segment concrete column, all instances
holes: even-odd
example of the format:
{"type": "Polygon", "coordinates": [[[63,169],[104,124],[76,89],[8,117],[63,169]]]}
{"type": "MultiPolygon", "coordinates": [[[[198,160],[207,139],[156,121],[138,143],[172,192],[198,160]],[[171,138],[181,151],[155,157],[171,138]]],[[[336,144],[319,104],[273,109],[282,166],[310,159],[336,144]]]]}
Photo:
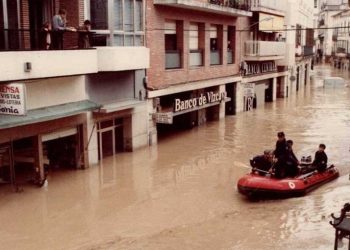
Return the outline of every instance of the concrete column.
{"type": "MultiPolygon", "coordinates": [[[[221,119],[225,118],[225,109],[226,107],[225,102],[223,99],[221,103],[220,102],[219,115],[219,119],[221,119]]],[[[226,85],[224,84],[225,85],[220,85],[219,88],[219,93],[222,93],[226,92],[226,85]]]]}
{"type": "Polygon", "coordinates": [[[243,107],[244,109],[243,102],[244,98],[243,97],[243,83],[241,82],[237,82],[236,85],[236,113],[241,112],[243,112],[243,107]]]}
{"type": "Polygon", "coordinates": [[[33,137],[33,144],[34,164],[36,176],[36,180],[38,184],[40,184],[44,181],[45,177],[44,168],[43,147],[42,140],[42,136],[40,135],[38,135],[33,137]]]}
{"type": "Polygon", "coordinates": [[[131,133],[132,141],[132,149],[134,150],[141,147],[149,145],[148,144],[148,128],[147,130],[148,123],[148,119],[147,104],[146,102],[143,104],[139,105],[135,107],[134,108],[132,115],[132,135],[131,133]]]}
{"type": "Polygon", "coordinates": [[[147,129],[148,133],[148,144],[151,145],[156,145],[157,143],[157,130],[156,123],[153,118],[152,115],[156,110],[153,106],[153,99],[148,99],[147,102],[147,119],[148,125],[147,129]]]}
{"type": "Polygon", "coordinates": [[[277,78],[275,78],[277,77],[273,78],[272,89],[272,101],[275,101],[277,98],[277,78]]]}
{"type": "Polygon", "coordinates": [[[92,164],[97,164],[98,162],[98,147],[97,132],[97,128],[94,121],[92,116],[92,112],[89,112],[87,116],[87,130],[88,140],[87,138],[89,144],[88,145],[88,155],[89,163],[92,164]]]}

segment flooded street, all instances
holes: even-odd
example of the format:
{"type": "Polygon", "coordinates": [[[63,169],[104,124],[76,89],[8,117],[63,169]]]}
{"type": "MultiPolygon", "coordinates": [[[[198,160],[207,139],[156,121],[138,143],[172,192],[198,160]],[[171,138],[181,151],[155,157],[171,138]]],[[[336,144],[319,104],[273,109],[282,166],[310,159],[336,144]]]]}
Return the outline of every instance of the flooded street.
{"type": "Polygon", "coordinates": [[[89,170],[56,172],[49,176],[49,185],[41,189],[29,186],[24,186],[24,193],[9,193],[10,187],[0,187],[0,249],[241,249],[332,249],[335,232],[328,222],[332,212],[338,212],[344,203],[350,201],[349,177],[350,155],[350,88],[321,88],[321,81],[324,76],[337,75],[349,79],[348,75],[333,71],[329,66],[320,66],[315,69],[312,83],[291,97],[267,104],[264,108],[244,113],[163,138],[158,145],[133,152],[120,154],[103,161],[100,166],[93,166],[89,170]],[[239,195],[236,189],[237,180],[248,171],[249,158],[275,146],[277,131],[284,131],[289,139],[294,140],[294,150],[299,158],[303,155],[314,155],[319,143],[326,143],[329,161],[340,169],[341,177],[304,197],[282,200],[251,202],[239,195]]]}

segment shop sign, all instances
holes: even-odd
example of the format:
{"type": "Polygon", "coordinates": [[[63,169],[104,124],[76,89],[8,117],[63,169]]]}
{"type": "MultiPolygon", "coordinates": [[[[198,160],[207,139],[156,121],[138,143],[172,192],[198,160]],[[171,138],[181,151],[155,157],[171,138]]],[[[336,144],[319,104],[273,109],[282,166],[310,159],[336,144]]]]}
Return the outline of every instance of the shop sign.
{"type": "Polygon", "coordinates": [[[0,114],[11,115],[26,115],[26,89],[24,84],[20,83],[13,83],[9,84],[0,84],[0,114]]]}
{"type": "Polygon", "coordinates": [[[206,104],[219,103],[227,98],[227,92],[213,93],[215,92],[209,92],[202,94],[198,97],[195,97],[187,100],[175,99],[174,110],[174,112],[178,112],[186,110],[192,109],[206,105],[206,104]]]}
{"type": "Polygon", "coordinates": [[[172,112],[166,112],[162,113],[155,113],[154,116],[153,116],[156,122],[156,123],[167,124],[173,124],[173,116],[172,112]]]}
{"type": "Polygon", "coordinates": [[[255,95],[255,83],[244,83],[244,87],[243,85],[244,91],[244,96],[247,97],[254,97],[255,95]]]}
{"type": "Polygon", "coordinates": [[[277,70],[275,62],[271,61],[272,62],[266,62],[260,63],[262,62],[252,63],[247,63],[246,70],[244,75],[253,75],[265,73],[274,72],[277,70]]]}

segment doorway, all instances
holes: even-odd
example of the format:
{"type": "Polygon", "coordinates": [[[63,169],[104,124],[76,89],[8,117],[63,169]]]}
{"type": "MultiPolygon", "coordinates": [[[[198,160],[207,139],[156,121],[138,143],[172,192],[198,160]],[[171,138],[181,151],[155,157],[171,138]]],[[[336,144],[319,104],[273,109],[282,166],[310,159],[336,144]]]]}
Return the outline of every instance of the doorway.
{"type": "Polygon", "coordinates": [[[30,31],[30,39],[31,49],[40,49],[40,31],[44,23],[47,22],[51,23],[51,20],[54,14],[54,5],[52,0],[29,0],[29,9],[30,31]]]}
{"type": "Polygon", "coordinates": [[[12,150],[10,145],[9,145],[4,144],[0,145],[0,184],[3,183],[10,183],[14,184],[15,182],[15,173],[14,168],[13,155],[12,150]]]}
{"type": "Polygon", "coordinates": [[[231,115],[236,115],[236,83],[230,83],[225,85],[227,86],[226,87],[227,97],[231,99],[228,103],[227,101],[226,104],[225,110],[226,116],[231,115]]]}
{"type": "Polygon", "coordinates": [[[124,152],[125,147],[124,138],[124,118],[118,118],[97,122],[98,134],[98,156],[100,160],[106,157],[111,156],[119,152],[124,152]]]}
{"type": "Polygon", "coordinates": [[[296,91],[299,91],[300,77],[300,71],[299,73],[300,69],[301,68],[297,67],[296,72],[296,91]]]}

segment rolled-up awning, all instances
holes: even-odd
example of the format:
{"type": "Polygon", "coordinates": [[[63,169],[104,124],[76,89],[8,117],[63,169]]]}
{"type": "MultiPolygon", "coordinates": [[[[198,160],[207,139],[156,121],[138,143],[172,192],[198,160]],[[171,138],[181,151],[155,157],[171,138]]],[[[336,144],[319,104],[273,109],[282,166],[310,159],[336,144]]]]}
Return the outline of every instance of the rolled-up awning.
{"type": "Polygon", "coordinates": [[[263,13],[259,13],[259,31],[266,32],[271,32],[282,31],[284,28],[284,17],[273,15],[263,13]]]}
{"type": "Polygon", "coordinates": [[[10,128],[13,127],[31,124],[41,122],[48,121],[70,116],[76,115],[83,112],[100,108],[100,105],[88,100],[81,101],[64,104],[30,110],[27,111],[27,115],[23,116],[0,115],[0,129],[10,128]]]}

